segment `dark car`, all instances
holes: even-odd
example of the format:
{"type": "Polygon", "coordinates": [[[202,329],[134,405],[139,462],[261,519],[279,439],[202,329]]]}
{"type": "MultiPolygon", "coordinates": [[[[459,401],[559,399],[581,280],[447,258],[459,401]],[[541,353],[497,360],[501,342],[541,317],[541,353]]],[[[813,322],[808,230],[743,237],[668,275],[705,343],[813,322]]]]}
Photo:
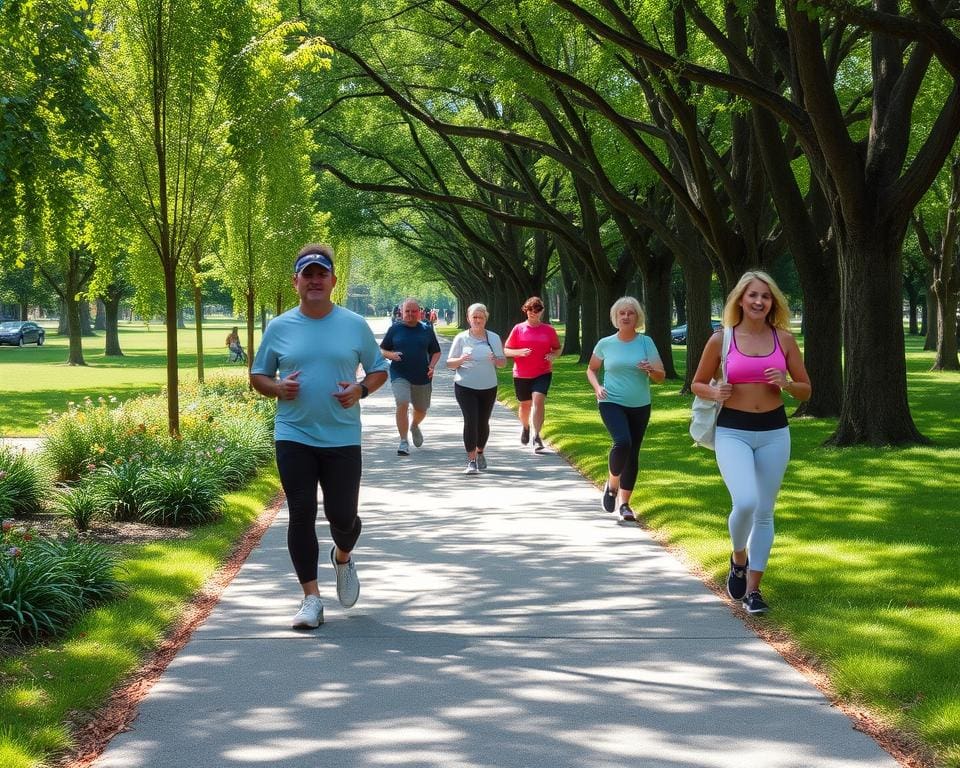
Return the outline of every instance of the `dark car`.
{"type": "Polygon", "coordinates": [[[0,345],[7,344],[21,346],[28,343],[35,343],[40,347],[45,341],[45,330],[36,323],[31,321],[9,321],[0,323],[0,345]]]}
{"type": "MultiPolygon", "coordinates": [[[[687,337],[687,325],[683,324],[676,327],[671,330],[671,344],[685,345],[687,337]]],[[[722,325],[721,321],[717,320],[711,320],[711,325],[714,332],[721,329],[722,325]]]]}

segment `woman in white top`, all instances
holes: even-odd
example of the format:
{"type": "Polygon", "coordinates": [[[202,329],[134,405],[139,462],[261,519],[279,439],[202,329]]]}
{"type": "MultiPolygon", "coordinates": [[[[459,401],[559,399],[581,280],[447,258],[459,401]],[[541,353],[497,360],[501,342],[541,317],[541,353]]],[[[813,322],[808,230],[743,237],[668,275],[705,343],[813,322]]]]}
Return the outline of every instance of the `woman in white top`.
{"type": "Polygon", "coordinates": [[[464,474],[476,474],[487,467],[484,451],[490,433],[489,420],[496,400],[497,388],[496,368],[503,367],[506,363],[501,339],[497,334],[486,329],[488,312],[484,304],[474,303],[468,308],[467,315],[469,329],[458,334],[453,340],[446,363],[448,368],[455,370],[454,385],[456,398],[464,417],[463,441],[468,456],[464,474]]]}

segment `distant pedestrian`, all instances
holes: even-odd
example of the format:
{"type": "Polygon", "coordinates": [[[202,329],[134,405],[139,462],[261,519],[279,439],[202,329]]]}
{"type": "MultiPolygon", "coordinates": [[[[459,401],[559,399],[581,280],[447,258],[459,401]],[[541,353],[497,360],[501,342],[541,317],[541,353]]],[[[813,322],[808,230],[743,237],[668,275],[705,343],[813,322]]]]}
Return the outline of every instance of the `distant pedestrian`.
{"type": "Polygon", "coordinates": [[[534,450],[541,453],[544,449],[541,433],[545,416],[545,403],[552,378],[552,362],[560,353],[561,345],[555,329],[547,323],[542,321],[545,309],[543,302],[539,297],[534,296],[527,299],[521,307],[527,319],[513,327],[504,345],[504,354],[513,360],[513,380],[515,392],[519,405],[518,416],[521,426],[520,444],[526,445],[530,442],[532,425],[534,450]]]}
{"type": "Polygon", "coordinates": [[[451,345],[446,365],[455,371],[454,384],[455,396],[464,418],[463,440],[468,459],[463,473],[473,475],[487,468],[487,461],[484,452],[490,431],[489,422],[496,399],[497,389],[497,379],[496,368],[506,365],[502,343],[498,335],[486,329],[488,313],[484,304],[476,303],[468,307],[467,316],[470,328],[456,335],[451,345]]]}
{"type": "Polygon", "coordinates": [[[723,325],[733,331],[726,360],[726,382],[715,385],[710,380],[718,380],[724,332],[716,332],[706,343],[691,388],[696,396],[721,402],[714,441],[717,463],[733,502],[728,524],[733,549],[726,584],[728,594],[752,614],[764,614],[770,609],[759,590],[774,539],[774,507],[790,455],[790,433],[782,394],[784,390],[796,400],[807,401],[811,395],[811,387],[799,347],[789,328],[789,310],[784,296],[771,277],[762,271],[747,271],[727,297],[723,313],[723,325]]]}
{"type": "Polygon", "coordinates": [[[645,323],[644,313],[637,299],[627,296],[616,300],[610,310],[610,319],[618,333],[600,339],[593,351],[586,374],[597,398],[600,415],[614,442],[608,456],[608,478],[602,494],[602,508],[609,513],[618,510],[622,521],[636,520],[630,501],[638,473],[639,452],[649,421],[651,410],[651,395],[650,382],[661,383],[665,377],[665,371],[656,346],[650,338],[640,332],[645,323]],[[602,385],[597,375],[602,365],[604,371],[602,385]]]}
{"type": "Polygon", "coordinates": [[[226,338],[226,345],[228,349],[230,362],[246,362],[247,358],[246,354],[242,346],[237,326],[234,326],[226,338]]]}
{"type": "Polygon", "coordinates": [[[390,361],[390,379],[396,403],[395,419],[400,438],[397,454],[401,456],[409,456],[408,429],[415,447],[422,447],[423,437],[420,425],[426,416],[431,400],[433,374],[441,353],[441,349],[433,329],[426,323],[419,321],[420,309],[417,299],[409,298],[401,303],[401,322],[393,325],[387,330],[380,345],[383,356],[390,361]],[[409,414],[411,403],[413,408],[412,421],[409,414]]]}
{"type": "Polygon", "coordinates": [[[299,297],[299,306],[278,316],[268,325],[251,369],[250,383],[260,394],[278,399],[275,421],[276,461],[289,509],[287,545],[304,598],[292,624],[296,628],[315,628],[324,621],[317,577],[319,548],[315,526],[318,509],[317,486],[323,491],[324,510],[334,543],[329,555],[336,574],[338,600],[347,609],[357,602],[360,586],[351,554],[361,532],[358,503],[362,464],[359,400],[381,386],[387,379],[387,364],[365,319],[333,303],[330,295],[336,283],[332,248],[323,244],[308,244],[300,250],[294,264],[293,285],[299,297]],[[366,375],[360,383],[356,379],[357,365],[362,365],[366,375]]]}

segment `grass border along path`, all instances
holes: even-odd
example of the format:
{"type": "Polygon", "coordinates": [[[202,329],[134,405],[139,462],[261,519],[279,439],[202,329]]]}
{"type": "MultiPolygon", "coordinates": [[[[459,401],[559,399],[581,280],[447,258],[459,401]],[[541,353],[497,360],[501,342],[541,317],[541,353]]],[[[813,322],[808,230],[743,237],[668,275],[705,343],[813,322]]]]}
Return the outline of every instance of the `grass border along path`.
{"type": "MultiPolygon", "coordinates": [[[[798,653],[829,679],[827,690],[853,712],[866,709],[880,722],[908,734],[900,747],[909,752],[909,737],[915,737],[936,754],[933,761],[917,753],[914,763],[960,768],[960,444],[960,373],[929,371],[933,353],[922,351],[922,338],[907,337],[907,357],[910,406],[918,428],[935,444],[904,449],[826,448],[822,444],[836,426],[833,419],[792,420],[792,456],[778,502],[775,541],[763,593],[774,609],[766,618],[743,618],[764,637],[788,637],[798,653]]],[[[727,569],[729,497],[710,451],[693,447],[687,432],[691,397],[679,395],[679,379],[654,387],[651,423],[640,455],[640,472],[631,505],[658,539],[674,549],[720,594],[727,569]]],[[[601,421],[582,365],[571,355],[558,359],[547,404],[545,437],[600,488],[605,476],[609,437],[601,421]]],[[[515,409],[509,364],[500,374],[500,399],[515,409]]],[[[673,347],[675,365],[683,370],[685,348],[673,347]]],[[[787,399],[788,414],[796,406],[787,399]]]]}
{"type": "Polygon", "coordinates": [[[119,545],[126,596],[93,610],[61,639],[0,661],[0,762],[4,768],[35,768],[58,754],[75,754],[86,765],[132,715],[138,701],[217,600],[220,590],[227,584],[277,512],[274,504],[264,511],[281,489],[275,469],[269,466],[246,488],[226,495],[223,517],[216,523],[195,528],[188,539],[162,540],[140,545],[119,545]]]}

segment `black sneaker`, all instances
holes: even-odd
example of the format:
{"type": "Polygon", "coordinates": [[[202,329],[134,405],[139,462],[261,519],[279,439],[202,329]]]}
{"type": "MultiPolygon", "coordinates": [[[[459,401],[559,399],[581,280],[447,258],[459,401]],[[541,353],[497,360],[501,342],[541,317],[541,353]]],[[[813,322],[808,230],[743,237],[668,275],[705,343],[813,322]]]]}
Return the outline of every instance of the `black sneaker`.
{"type": "Polygon", "coordinates": [[[628,504],[621,504],[619,509],[619,513],[622,521],[636,522],[636,518],[633,511],[628,504]]]}
{"type": "Polygon", "coordinates": [[[539,435],[535,435],[533,439],[533,445],[535,453],[542,453],[545,449],[544,443],[539,435]]]}
{"type": "Polygon", "coordinates": [[[761,615],[766,614],[769,610],[769,605],[763,599],[760,590],[754,590],[744,597],[742,601],[743,608],[751,615],[761,615]]]}
{"type": "Polygon", "coordinates": [[[605,512],[611,513],[615,511],[616,505],[616,493],[610,489],[609,482],[604,487],[602,498],[602,507],[605,512]]]}
{"type": "Polygon", "coordinates": [[[530,429],[528,425],[522,428],[520,440],[521,444],[525,446],[528,445],[530,438],[530,429]]]}
{"type": "Polygon", "coordinates": [[[726,582],[726,590],[731,599],[736,600],[742,600],[746,593],[747,583],[746,575],[748,568],[748,562],[743,565],[739,565],[735,564],[731,554],[730,563],[730,567],[726,582]]]}

